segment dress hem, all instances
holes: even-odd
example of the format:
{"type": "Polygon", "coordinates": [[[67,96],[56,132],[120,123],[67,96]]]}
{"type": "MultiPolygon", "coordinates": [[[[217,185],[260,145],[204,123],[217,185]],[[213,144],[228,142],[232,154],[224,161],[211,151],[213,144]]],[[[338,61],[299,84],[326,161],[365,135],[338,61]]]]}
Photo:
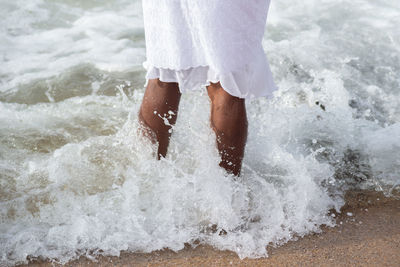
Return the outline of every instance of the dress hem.
{"type": "Polygon", "coordinates": [[[248,64],[242,71],[236,72],[219,73],[207,65],[201,65],[193,67],[178,69],[167,68],[151,65],[147,62],[144,62],[143,65],[147,71],[146,77],[146,81],[144,85],[146,87],[149,79],[158,79],[163,82],[175,82],[179,84],[179,89],[181,93],[188,91],[194,91],[203,89],[207,87],[212,83],[216,83],[220,82],[223,89],[229,94],[238,98],[249,99],[262,97],[273,98],[273,92],[278,89],[272,80],[270,70],[268,64],[264,64],[261,69],[265,71],[265,73],[258,73],[260,70],[260,66],[256,64],[253,69],[249,68],[248,64]]]}

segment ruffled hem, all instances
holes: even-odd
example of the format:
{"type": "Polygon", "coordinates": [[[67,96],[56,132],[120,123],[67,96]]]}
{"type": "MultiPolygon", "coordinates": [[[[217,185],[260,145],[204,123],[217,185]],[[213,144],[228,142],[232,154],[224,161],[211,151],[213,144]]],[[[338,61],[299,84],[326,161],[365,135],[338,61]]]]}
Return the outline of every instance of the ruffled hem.
{"type": "Polygon", "coordinates": [[[246,64],[242,70],[224,73],[221,73],[209,66],[199,66],[178,70],[155,66],[148,62],[144,62],[143,65],[147,71],[146,78],[146,87],[149,79],[159,79],[164,82],[175,82],[179,84],[179,88],[182,93],[186,91],[197,90],[202,89],[210,85],[210,83],[216,83],[220,82],[224,90],[231,95],[236,97],[249,99],[247,98],[263,97],[272,98],[274,91],[278,89],[273,81],[271,72],[266,57],[262,57],[248,64],[246,64]]]}

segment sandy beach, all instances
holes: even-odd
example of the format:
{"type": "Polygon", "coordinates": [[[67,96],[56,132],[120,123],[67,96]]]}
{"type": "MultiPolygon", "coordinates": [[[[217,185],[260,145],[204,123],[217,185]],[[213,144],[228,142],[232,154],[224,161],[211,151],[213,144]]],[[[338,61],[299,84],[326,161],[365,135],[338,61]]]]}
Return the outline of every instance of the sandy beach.
{"type": "MultiPolygon", "coordinates": [[[[400,200],[397,192],[394,197],[387,198],[382,193],[362,191],[353,191],[346,194],[346,205],[341,209],[341,214],[337,214],[337,226],[333,228],[322,228],[322,232],[309,235],[276,248],[269,248],[269,258],[240,260],[235,253],[227,251],[218,251],[208,246],[199,246],[195,249],[188,247],[177,253],[167,250],[150,253],[121,253],[121,257],[99,257],[96,262],[83,258],[70,262],[65,266],[400,266],[400,200]]],[[[35,267],[54,266],[49,262],[40,262],[36,261],[24,266],[35,267]]]]}

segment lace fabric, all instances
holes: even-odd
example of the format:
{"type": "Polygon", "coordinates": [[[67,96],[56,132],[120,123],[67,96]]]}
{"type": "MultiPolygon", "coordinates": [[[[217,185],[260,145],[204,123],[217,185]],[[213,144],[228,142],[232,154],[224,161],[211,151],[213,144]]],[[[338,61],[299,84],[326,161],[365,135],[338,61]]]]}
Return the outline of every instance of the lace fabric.
{"type": "Polygon", "coordinates": [[[144,65],[147,70],[146,79],[160,78],[163,82],[178,82],[182,92],[189,90],[195,90],[219,81],[224,89],[232,95],[243,98],[247,98],[263,96],[272,96],[272,92],[277,89],[273,81],[271,72],[261,44],[264,32],[269,5],[269,0],[231,0],[227,1],[217,0],[203,0],[199,1],[187,0],[144,0],[143,4],[147,59],[144,65]]]}

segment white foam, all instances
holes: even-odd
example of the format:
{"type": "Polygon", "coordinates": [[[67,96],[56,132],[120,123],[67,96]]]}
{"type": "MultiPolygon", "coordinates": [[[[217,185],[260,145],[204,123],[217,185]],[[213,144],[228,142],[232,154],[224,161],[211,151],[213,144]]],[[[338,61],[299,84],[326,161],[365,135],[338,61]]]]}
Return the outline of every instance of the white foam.
{"type": "Polygon", "coordinates": [[[50,3],[46,1],[36,0],[26,5],[26,1],[14,1],[12,5],[8,3],[10,12],[5,8],[1,16],[5,18],[1,35],[5,41],[1,45],[0,50],[3,56],[1,60],[2,85],[0,91],[15,89],[20,84],[24,84],[36,79],[48,78],[57,74],[80,63],[91,63],[103,70],[112,71],[122,71],[140,65],[144,59],[144,41],[134,41],[139,38],[143,39],[144,32],[141,16],[141,9],[139,3],[128,1],[120,1],[119,5],[125,5],[124,9],[117,11],[118,5],[114,8],[108,6],[104,9],[86,10],[72,7],[67,3],[58,2],[50,3]]]}

